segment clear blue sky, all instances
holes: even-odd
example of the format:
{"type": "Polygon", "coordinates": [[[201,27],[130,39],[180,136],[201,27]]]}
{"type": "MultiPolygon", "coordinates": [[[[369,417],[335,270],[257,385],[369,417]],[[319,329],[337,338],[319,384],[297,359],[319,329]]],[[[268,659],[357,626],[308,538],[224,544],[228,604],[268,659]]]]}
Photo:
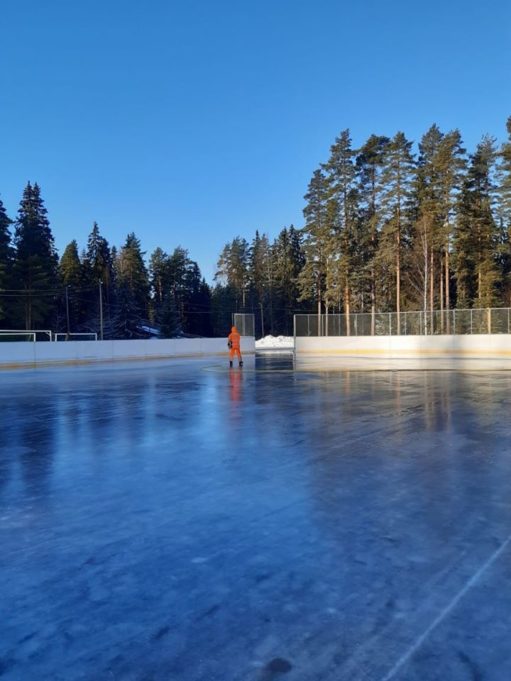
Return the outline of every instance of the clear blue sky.
{"type": "Polygon", "coordinates": [[[432,0],[428,2],[365,0],[105,0],[3,0],[1,9],[0,56],[0,194],[11,215],[15,214],[26,180],[40,182],[59,251],[74,237],[82,248],[95,219],[111,244],[120,245],[129,231],[136,232],[148,254],[158,245],[170,252],[177,245],[185,246],[210,281],[221,246],[238,234],[251,240],[256,228],[274,237],[283,226],[302,223],[303,194],[314,169],[327,158],[329,147],[340,130],[349,126],[356,146],[373,133],[392,135],[400,128],[414,141],[435,121],[445,130],[459,127],[470,150],[485,131],[503,140],[506,120],[511,113],[511,3],[507,0],[432,0]]]}

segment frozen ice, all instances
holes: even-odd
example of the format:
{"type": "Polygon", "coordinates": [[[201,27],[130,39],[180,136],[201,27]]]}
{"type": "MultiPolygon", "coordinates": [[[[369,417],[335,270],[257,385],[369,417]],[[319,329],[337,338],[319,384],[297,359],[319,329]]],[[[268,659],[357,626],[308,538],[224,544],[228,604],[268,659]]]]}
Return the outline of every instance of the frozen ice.
{"type": "Polygon", "coordinates": [[[291,355],[247,358],[245,368],[229,370],[223,358],[2,372],[0,448],[0,674],[1,681],[274,681],[359,681],[506,680],[511,668],[510,589],[511,537],[511,372],[482,370],[350,370],[349,365],[294,364],[291,355]]]}

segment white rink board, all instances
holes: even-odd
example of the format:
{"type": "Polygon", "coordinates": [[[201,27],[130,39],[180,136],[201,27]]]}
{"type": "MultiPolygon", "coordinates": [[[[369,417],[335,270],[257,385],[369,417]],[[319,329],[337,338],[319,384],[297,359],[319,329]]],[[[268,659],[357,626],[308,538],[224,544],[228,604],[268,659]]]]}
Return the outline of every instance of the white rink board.
{"type": "MultiPolygon", "coordinates": [[[[228,355],[227,340],[223,338],[201,338],[199,339],[162,339],[140,340],[92,341],[48,342],[0,342],[0,368],[12,368],[28,366],[131,360],[158,359],[185,357],[198,357],[210,355],[228,355]]],[[[255,339],[251,337],[241,337],[241,351],[252,355],[255,351],[255,339]]]]}
{"type": "Polygon", "coordinates": [[[433,358],[472,358],[476,359],[495,358],[506,358],[511,360],[511,335],[503,334],[483,334],[479,335],[406,336],[321,337],[295,337],[295,351],[297,355],[360,357],[377,357],[391,359],[428,357],[433,358]]]}

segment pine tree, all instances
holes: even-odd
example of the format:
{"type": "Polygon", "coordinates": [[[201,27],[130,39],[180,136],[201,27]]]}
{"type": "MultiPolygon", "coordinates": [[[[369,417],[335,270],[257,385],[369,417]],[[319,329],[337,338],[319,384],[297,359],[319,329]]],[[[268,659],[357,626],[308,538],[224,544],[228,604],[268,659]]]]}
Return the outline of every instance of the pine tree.
{"type": "Polygon", "coordinates": [[[358,245],[357,212],[358,197],[356,183],[356,171],[354,161],[355,152],[352,148],[349,130],[343,130],[330,149],[330,158],[324,166],[329,190],[328,214],[332,227],[327,243],[325,289],[325,301],[327,308],[339,303],[342,295],[344,302],[344,309],[347,316],[347,326],[349,334],[349,317],[353,299],[357,296],[356,284],[360,262],[358,245]]]}
{"type": "Polygon", "coordinates": [[[14,255],[14,251],[11,244],[11,235],[9,229],[12,222],[8,216],[1,200],[0,201],[0,323],[4,328],[10,325],[10,311],[9,301],[13,299],[9,297],[6,294],[2,295],[2,292],[12,287],[12,272],[14,255]]]}
{"type": "Polygon", "coordinates": [[[363,279],[361,285],[363,292],[368,291],[371,311],[371,334],[375,334],[375,315],[377,307],[377,294],[376,257],[378,252],[380,232],[383,220],[381,204],[381,194],[382,190],[381,177],[386,150],[390,141],[388,137],[371,135],[367,141],[361,148],[357,156],[356,163],[359,188],[360,244],[363,255],[361,275],[363,279]]]}
{"type": "Polygon", "coordinates": [[[438,168],[441,202],[441,209],[440,213],[442,226],[440,230],[442,245],[439,292],[440,298],[440,309],[449,309],[451,305],[451,246],[458,198],[466,169],[465,150],[462,145],[461,135],[458,130],[453,130],[444,136],[439,146],[437,162],[438,168]]]}
{"type": "Polygon", "coordinates": [[[308,190],[304,197],[307,203],[303,211],[305,220],[303,249],[305,256],[305,263],[297,279],[298,288],[300,292],[299,301],[315,301],[317,306],[318,320],[321,314],[325,296],[327,269],[327,258],[329,257],[331,241],[334,227],[333,205],[330,199],[330,192],[327,180],[322,170],[318,169],[314,173],[308,187],[308,190]]]}
{"type": "Polygon", "coordinates": [[[46,209],[37,184],[33,185],[29,182],[25,188],[17,216],[14,241],[16,250],[14,268],[15,288],[23,290],[23,299],[16,311],[26,329],[49,326],[51,329],[56,305],[55,303],[58,261],[46,209]]]}
{"type": "Polygon", "coordinates": [[[150,284],[153,295],[157,302],[161,304],[163,302],[165,291],[168,287],[169,271],[169,256],[159,247],[157,247],[150,257],[149,271],[150,279],[150,284]]]}
{"type": "Polygon", "coordinates": [[[506,125],[508,139],[502,146],[499,154],[498,175],[498,197],[497,220],[499,234],[499,249],[501,272],[502,272],[501,291],[502,298],[506,306],[511,306],[511,117],[508,117],[506,125]]]}
{"type": "Polygon", "coordinates": [[[229,286],[235,294],[235,306],[234,311],[244,311],[246,306],[247,291],[249,279],[248,267],[249,253],[249,246],[245,239],[238,236],[231,243],[226,245],[223,249],[217,264],[217,272],[214,279],[220,284],[229,286]]]}
{"type": "Polygon", "coordinates": [[[460,196],[458,221],[455,233],[456,259],[457,307],[492,307],[498,300],[497,290],[499,279],[499,272],[497,260],[498,242],[498,230],[494,215],[495,201],[495,189],[494,176],[496,156],[495,140],[485,135],[470,158],[470,163],[460,196]]]}
{"type": "Polygon", "coordinates": [[[381,176],[382,192],[382,208],[384,215],[384,223],[381,241],[380,254],[380,262],[382,266],[382,272],[386,269],[394,266],[394,277],[395,307],[397,315],[397,326],[400,330],[402,262],[403,241],[409,228],[409,215],[411,195],[411,186],[414,169],[414,159],[411,149],[412,143],[406,139],[404,133],[398,132],[386,147],[384,158],[384,168],[381,176]]]}
{"type": "MultiPolygon", "coordinates": [[[[456,206],[465,167],[464,153],[460,133],[456,130],[443,134],[437,126],[433,125],[423,137],[419,146],[419,157],[415,185],[416,214],[414,230],[412,230],[410,255],[413,268],[410,278],[411,283],[416,295],[410,294],[411,301],[420,300],[424,311],[429,308],[431,312],[437,307],[441,310],[451,308],[451,251],[452,233],[456,206]]],[[[441,330],[444,331],[444,318],[442,314],[441,319],[441,330]]]]}

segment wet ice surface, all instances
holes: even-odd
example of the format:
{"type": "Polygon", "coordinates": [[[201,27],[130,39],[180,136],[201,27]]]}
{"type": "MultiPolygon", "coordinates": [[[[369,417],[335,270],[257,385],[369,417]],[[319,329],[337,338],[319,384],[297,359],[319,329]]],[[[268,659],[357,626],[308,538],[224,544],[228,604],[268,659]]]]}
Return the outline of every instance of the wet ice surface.
{"type": "Polygon", "coordinates": [[[511,546],[511,456],[510,433],[511,372],[385,371],[291,371],[290,358],[267,356],[230,373],[221,360],[136,364],[1,373],[0,409],[0,678],[16,681],[108,681],[245,681],[470,680],[500,681],[510,678],[511,546]]]}

